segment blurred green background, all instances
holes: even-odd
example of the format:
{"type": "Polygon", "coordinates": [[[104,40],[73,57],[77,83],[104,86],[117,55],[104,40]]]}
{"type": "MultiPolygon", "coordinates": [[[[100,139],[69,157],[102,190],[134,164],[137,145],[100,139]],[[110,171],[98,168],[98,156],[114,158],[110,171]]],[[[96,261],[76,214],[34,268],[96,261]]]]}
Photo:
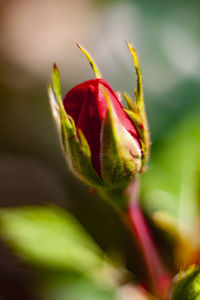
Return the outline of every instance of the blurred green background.
{"type": "MultiPolygon", "coordinates": [[[[52,0],[0,0],[0,97],[1,101],[0,118],[0,207],[36,204],[56,204],[71,211],[79,220],[103,249],[112,256],[124,261],[133,270],[136,263],[132,254],[134,246],[112,209],[95,195],[90,195],[87,188],[77,180],[70,173],[60,150],[49,107],[47,95],[47,82],[51,79],[52,64],[56,61],[61,73],[63,96],[71,88],[77,84],[93,77],[89,64],[76,46],[76,41],[85,46],[95,59],[106,80],[110,83],[114,90],[127,91],[131,93],[136,84],[136,78],[133,64],[125,42],[127,40],[131,41],[137,50],[142,68],[145,100],[152,138],[152,153],[148,171],[142,178],[142,204],[147,214],[157,211],[166,211],[178,220],[181,227],[184,222],[191,228],[199,210],[200,98],[200,2],[193,0],[188,1],[178,0],[159,1],[153,0],[136,1],[52,0]]],[[[42,271],[25,267],[2,241],[0,249],[0,299],[44,299],[37,290],[38,282],[42,271]]],[[[80,280],[73,288],[74,281],[71,277],[68,282],[71,295],[65,298],[60,296],[51,296],[58,292],[64,295],[62,274],[58,274],[62,278],[51,284],[44,284],[48,299],[61,299],[78,300],[80,295],[73,294],[79,286],[81,296],[85,292],[85,299],[112,299],[109,295],[94,296],[95,292],[80,280]],[[62,287],[56,289],[58,281],[62,287]]]]}

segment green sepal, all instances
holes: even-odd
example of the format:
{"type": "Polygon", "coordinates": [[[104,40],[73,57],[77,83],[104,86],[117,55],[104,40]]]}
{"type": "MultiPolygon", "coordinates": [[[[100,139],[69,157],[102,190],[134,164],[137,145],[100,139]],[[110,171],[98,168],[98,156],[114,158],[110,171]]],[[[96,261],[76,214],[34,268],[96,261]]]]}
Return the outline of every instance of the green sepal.
{"type": "Polygon", "coordinates": [[[129,110],[133,111],[134,113],[136,110],[136,108],[134,104],[133,100],[129,94],[125,92],[123,92],[123,95],[127,104],[129,110]]]}
{"type": "Polygon", "coordinates": [[[133,122],[134,124],[137,128],[137,129],[141,131],[143,129],[143,125],[141,117],[136,113],[130,110],[126,109],[124,109],[124,110],[128,115],[133,122]]]}
{"type": "Polygon", "coordinates": [[[130,110],[124,109],[124,110],[128,115],[135,125],[140,137],[140,142],[142,149],[143,156],[142,157],[142,165],[144,166],[148,157],[149,143],[146,143],[146,135],[143,123],[143,121],[140,116],[136,113],[130,110]]]}
{"type": "Polygon", "coordinates": [[[134,62],[137,78],[137,88],[135,93],[136,99],[136,107],[138,111],[141,116],[141,117],[145,117],[144,114],[144,109],[143,92],[142,79],[141,72],[140,68],[139,63],[136,52],[132,45],[128,42],[127,43],[128,47],[134,62]]]}
{"type": "Polygon", "coordinates": [[[56,95],[58,99],[62,99],[61,92],[60,76],[60,74],[59,69],[58,69],[56,64],[53,65],[52,81],[54,90],[56,95]]]}
{"type": "MultiPolygon", "coordinates": [[[[61,122],[64,118],[67,125],[68,130],[68,134],[74,134],[75,132],[75,125],[72,118],[68,115],[66,113],[63,104],[61,92],[60,75],[60,73],[58,67],[54,63],[52,75],[52,78],[53,90],[49,82],[49,89],[51,89],[53,91],[50,93],[54,93],[55,100],[59,107],[60,116],[61,122]]],[[[61,130],[62,132],[62,129],[61,130]]]]}
{"type": "Polygon", "coordinates": [[[47,89],[48,93],[49,101],[52,114],[53,118],[54,121],[59,134],[60,136],[60,110],[58,104],[56,100],[55,95],[52,88],[51,84],[49,81],[47,89]]]}
{"type": "Polygon", "coordinates": [[[144,105],[143,92],[142,77],[139,62],[136,52],[133,46],[128,42],[127,43],[128,47],[132,57],[135,67],[137,78],[137,87],[136,92],[134,89],[135,97],[136,110],[135,112],[141,117],[143,126],[143,139],[142,139],[144,146],[145,151],[143,154],[144,157],[143,160],[144,165],[147,160],[148,160],[150,148],[150,135],[149,131],[148,126],[145,109],[144,105]]]}
{"type": "Polygon", "coordinates": [[[198,266],[192,265],[184,272],[180,272],[176,277],[173,284],[171,292],[171,300],[199,300],[200,298],[200,267],[198,266]]]}
{"type": "Polygon", "coordinates": [[[141,139],[140,142],[142,149],[143,156],[142,157],[142,167],[141,169],[142,173],[145,169],[142,168],[145,166],[145,165],[148,158],[149,153],[148,155],[149,148],[146,143],[144,143],[141,139]]]}
{"type": "Polygon", "coordinates": [[[118,120],[112,107],[112,103],[108,95],[102,85],[102,89],[108,106],[108,110],[107,115],[103,123],[102,129],[101,144],[101,156],[102,174],[103,180],[107,186],[112,185],[112,189],[115,184],[119,185],[119,183],[123,185],[127,182],[128,184],[140,170],[141,164],[141,157],[142,155],[141,150],[137,143],[129,133],[125,129],[118,120]]]}
{"type": "Polygon", "coordinates": [[[92,57],[89,53],[84,47],[77,43],[77,45],[82,52],[85,56],[89,62],[91,66],[96,78],[102,78],[102,76],[99,70],[97,65],[92,57]]]}
{"type": "Polygon", "coordinates": [[[100,178],[96,172],[93,166],[91,156],[91,152],[89,146],[85,137],[81,131],[82,130],[78,130],[78,134],[76,131],[76,134],[72,135],[68,135],[68,132],[67,123],[63,121],[62,125],[65,143],[65,147],[66,158],[73,173],[79,178],[87,184],[91,186],[99,186],[103,185],[103,184],[100,178]]]}

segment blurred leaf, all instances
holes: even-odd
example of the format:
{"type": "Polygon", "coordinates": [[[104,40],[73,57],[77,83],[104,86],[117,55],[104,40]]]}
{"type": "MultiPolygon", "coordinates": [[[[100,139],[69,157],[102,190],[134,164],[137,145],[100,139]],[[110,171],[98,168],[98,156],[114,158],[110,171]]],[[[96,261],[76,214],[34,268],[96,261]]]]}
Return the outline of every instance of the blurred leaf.
{"type": "Polygon", "coordinates": [[[0,209],[0,233],[6,240],[24,260],[35,265],[39,265],[78,272],[85,272],[89,275],[102,267],[104,254],[82,227],[70,214],[54,206],[50,207],[32,207],[12,208],[0,209]]]}
{"type": "Polygon", "coordinates": [[[42,291],[43,299],[52,300],[114,300],[118,299],[116,293],[115,289],[109,289],[103,288],[93,281],[85,277],[81,276],[63,276],[59,274],[56,276],[51,276],[43,281],[42,286],[42,291]]]}
{"type": "Polygon", "coordinates": [[[199,114],[193,114],[177,125],[176,129],[169,133],[168,138],[163,142],[153,146],[151,162],[148,172],[144,174],[142,183],[143,189],[143,203],[145,210],[151,214],[152,213],[158,211],[163,211],[171,215],[178,221],[178,226],[186,228],[192,228],[196,221],[199,214],[199,196],[197,188],[199,188],[200,147],[200,129],[199,114]]]}

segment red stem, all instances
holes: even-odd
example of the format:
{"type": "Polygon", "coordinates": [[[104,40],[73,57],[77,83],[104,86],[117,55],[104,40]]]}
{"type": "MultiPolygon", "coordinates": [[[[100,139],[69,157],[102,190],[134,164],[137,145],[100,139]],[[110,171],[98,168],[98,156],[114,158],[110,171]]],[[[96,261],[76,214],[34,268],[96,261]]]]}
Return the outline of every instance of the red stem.
{"type": "Polygon", "coordinates": [[[136,195],[139,188],[134,184],[131,189],[133,192],[133,186],[136,193],[130,193],[130,189],[129,192],[130,200],[128,210],[127,212],[129,221],[132,229],[143,254],[148,271],[152,286],[153,291],[159,300],[166,300],[168,297],[169,288],[171,283],[171,279],[169,275],[166,271],[163,265],[155,244],[154,240],[145,218],[138,202],[135,198],[136,195]]]}

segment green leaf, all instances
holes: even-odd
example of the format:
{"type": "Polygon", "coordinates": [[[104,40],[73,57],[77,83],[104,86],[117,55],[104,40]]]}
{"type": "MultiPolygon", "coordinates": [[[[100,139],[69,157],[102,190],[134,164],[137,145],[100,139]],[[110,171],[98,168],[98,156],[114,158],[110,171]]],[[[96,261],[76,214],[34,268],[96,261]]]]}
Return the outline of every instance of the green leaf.
{"type": "Polygon", "coordinates": [[[78,276],[72,275],[68,276],[59,274],[52,276],[52,274],[46,278],[42,280],[42,288],[41,286],[42,299],[51,300],[68,300],[66,299],[73,300],[116,300],[118,299],[116,290],[111,288],[105,288],[99,285],[93,281],[83,276],[78,276]]]}
{"type": "Polygon", "coordinates": [[[64,211],[54,206],[52,207],[32,207],[12,208],[0,209],[0,233],[5,240],[9,243],[22,258],[26,262],[42,266],[64,270],[69,270],[81,273],[85,273],[89,276],[91,275],[101,268],[104,261],[104,254],[75,218],[65,211],[64,211]]]}
{"type": "Polygon", "coordinates": [[[152,152],[151,165],[148,172],[145,173],[142,180],[143,200],[144,207],[149,214],[159,211],[163,211],[175,218],[177,221],[177,229],[183,231],[186,229],[193,230],[199,216],[199,197],[198,193],[199,187],[200,146],[200,131],[199,114],[194,114],[189,116],[177,125],[176,129],[168,133],[168,137],[161,143],[155,145],[152,152]]]}

